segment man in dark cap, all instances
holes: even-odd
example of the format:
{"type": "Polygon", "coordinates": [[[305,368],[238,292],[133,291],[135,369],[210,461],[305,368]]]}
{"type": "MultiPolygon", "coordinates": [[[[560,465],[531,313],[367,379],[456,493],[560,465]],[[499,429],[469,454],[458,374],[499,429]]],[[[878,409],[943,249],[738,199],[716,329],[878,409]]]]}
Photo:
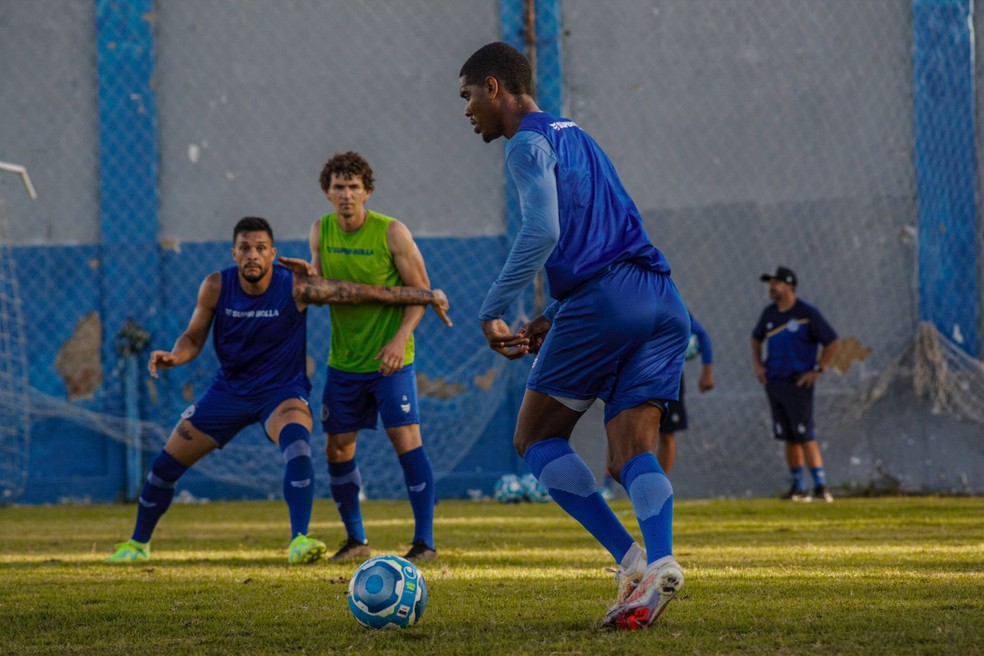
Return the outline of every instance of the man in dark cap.
{"type": "Polygon", "coordinates": [[[815,306],[796,298],[797,275],[787,267],[779,266],[774,274],[762,274],[761,281],[768,283],[768,294],[773,303],[763,311],[752,333],[751,345],[754,371],[760,383],[764,385],[770,404],[775,439],[784,440],[786,457],[792,479],[791,490],[782,498],[797,502],[833,501],[826,482],[822,458],[814,433],[813,409],[814,385],[833,359],[839,337],[815,306]],[[814,483],[812,494],[806,484],[804,473],[804,463],[809,467],[814,483]],[[763,361],[763,344],[766,344],[766,355],[763,361]]]}

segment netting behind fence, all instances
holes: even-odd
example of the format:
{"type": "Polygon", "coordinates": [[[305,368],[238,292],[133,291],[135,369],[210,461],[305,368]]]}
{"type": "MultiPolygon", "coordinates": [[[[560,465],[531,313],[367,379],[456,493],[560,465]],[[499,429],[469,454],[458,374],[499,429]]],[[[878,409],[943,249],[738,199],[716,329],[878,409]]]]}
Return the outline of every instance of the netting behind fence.
{"type": "MultiPolygon", "coordinates": [[[[270,218],[282,253],[307,258],[307,228],[329,209],[316,180],[322,163],[336,151],[359,150],[374,167],[378,183],[370,207],[403,220],[418,238],[433,283],[448,290],[457,327],[449,332],[429,318],[417,332],[424,433],[439,473],[477,475],[480,467],[515,467],[507,454],[513,407],[503,403],[521,387],[524,369],[486,351],[474,321],[482,296],[506,255],[509,202],[500,146],[486,146],[472,134],[457,96],[457,71],[474,48],[503,36],[523,40],[524,2],[415,1],[398,3],[234,0],[116,3],[0,2],[2,80],[0,157],[27,164],[42,195],[35,205],[5,186],[5,285],[20,292],[26,349],[9,337],[3,354],[12,369],[25,362],[31,403],[14,383],[3,406],[7,480],[24,482],[32,468],[52,473],[45,459],[84,453],[91,481],[123,466],[103,436],[126,442],[127,385],[113,345],[128,317],[150,333],[151,347],[168,347],[186,325],[201,277],[227,265],[231,227],[244,214],[270,218]],[[27,448],[26,423],[33,424],[34,446],[27,448]]],[[[948,99],[947,81],[967,73],[921,40],[920,1],[818,3],[807,0],[688,0],[606,3],[566,0],[535,4],[561,22],[557,42],[538,44],[541,92],[595,137],[613,159],[690,307],[715,340],[717,389],[701,396],[688,370],[691,428],[682,438],[676,487],[682,496],[770,493],[784,483],[780,454],[770,438],[767,404],[751,372],[748,335],[767,298],[758,276],[782,263],[798,271],[800,297],[817,304],[849,345],[838,368],[818,388],[817,426],[834,484],[864,485],[886,472],[907,488],[979,489],[984,457],[976,408],[981,392],[976,359],[959,360],[979,331],[979,222],[970,249],[946,250],[940,243],[958,212],[927,213],[925,188],[966,191],[965,177],[978,175],[962,149],[958,167],[934,166],[930,143],[957,150],[975,130],[956,112],[949,123],[920,120],[927,101],[948,99]],[[946,319],[935,351],[917,328],[928,310],[946,319]],[[935,362],[927,388],[920,368],[909,362],[935,362]],[[923,409],[912,389],[931,391],[923,409]]],[[[140,365],[136,386],[145,453],[156,451],[182,409],[206,388],[217,364],[209,351],[194,363],[151,383],[140,365]]],[[[195,470],[260,494],[279,490],[280,460],[255,430],[195,470]]],[[[400,495],[403,486],[388,441],[379,432],[359,442],[368,489],[372,496],[400,495]]],[[[314,399],[320,393],[328,340],[328,312],[314,308],[308,321],[314,399]]],[[[592,410],[574,439],[600,471],[603,454],[600,418],[592,410]]],[[[75,492],[79,477],[46,482],[55,495],[113,496],[101,487],[75,492]]],[[[959,24],[941,13],[939,25],[959,24]]]]}

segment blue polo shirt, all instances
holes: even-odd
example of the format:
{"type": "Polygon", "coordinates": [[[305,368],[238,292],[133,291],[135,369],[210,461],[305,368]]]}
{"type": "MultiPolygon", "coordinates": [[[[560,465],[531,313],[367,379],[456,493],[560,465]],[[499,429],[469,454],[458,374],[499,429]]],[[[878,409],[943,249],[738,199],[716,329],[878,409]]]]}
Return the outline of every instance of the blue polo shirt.
{"type": "Polygon", "coordinates": [[[827,345],[837,339],[837,334],[815,306],[798,299],[787,312],[780,312],[775,303],[765,308],[752,333],[753,340],[766,343],[766,358],[764,363],[767,380],[794,380],[798,374],[811,371],[816,364],[819,345],[827,345]]]}

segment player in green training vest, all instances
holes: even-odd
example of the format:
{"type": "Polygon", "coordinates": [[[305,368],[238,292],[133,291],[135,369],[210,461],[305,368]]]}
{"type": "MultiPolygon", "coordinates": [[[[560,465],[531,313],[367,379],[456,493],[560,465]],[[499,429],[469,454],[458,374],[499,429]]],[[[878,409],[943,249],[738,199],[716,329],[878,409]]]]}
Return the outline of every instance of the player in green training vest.
{"type": "MultiPolygon", "coordinates": [[[[425,308],[388,308],[380,306],[331,306],[331,341],[322,410],[322,424],[328,436],[326,452],[332,493],[348,536],[332,560],[364,559],[370,555],[360,507],[361,476],[355,459],[358,430],[375,428],[380,416],[402,467],[415,522],[412,545],[405,557],[415,562],[436,559],[433,530],[435,496],[433,471],[421,439],[415,372],[413,331],[423,316],[425,308]]],[[[369,164],[356,152],[336,153],[325,165],[320,175],[321,188],[336,211],[314,222],[309,238],[313,265],[324,277],[380,285],[431,288],[424,262],[410,232],[399,220],[368,210],[365,205],[374,189],[374,176],[369,164]]]]}

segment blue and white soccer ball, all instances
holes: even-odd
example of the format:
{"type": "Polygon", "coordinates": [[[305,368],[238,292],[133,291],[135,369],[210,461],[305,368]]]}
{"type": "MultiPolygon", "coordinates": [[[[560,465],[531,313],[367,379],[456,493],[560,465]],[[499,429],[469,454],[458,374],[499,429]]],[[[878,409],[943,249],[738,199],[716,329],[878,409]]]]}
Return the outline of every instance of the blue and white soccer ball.
{"type": "Polygon", "coordinates": [[[531,472],[520,478],[520,481],[526,500],[536,503],[545,503],[550,501],[551,499],[547,490],[536,478],[531,472]]]}
{"type": "Polygon", "coordinates": [[[518,503],[525,500],[525,495],[524,490],[519,478],[514,474],[505,474],[496,481],[493,492],[493,497],[501,503],[518,503]]]}
{"type": "Polygon", "coordinates": [[[428,599],[428,592],[422,573],[409,561],[396,555],[382,555],[371,558],[360,565],[350,580],[347,595],[349,608],[358,622],[369,628],[407,628],[415,624],[423,615],[428,599]]]}

